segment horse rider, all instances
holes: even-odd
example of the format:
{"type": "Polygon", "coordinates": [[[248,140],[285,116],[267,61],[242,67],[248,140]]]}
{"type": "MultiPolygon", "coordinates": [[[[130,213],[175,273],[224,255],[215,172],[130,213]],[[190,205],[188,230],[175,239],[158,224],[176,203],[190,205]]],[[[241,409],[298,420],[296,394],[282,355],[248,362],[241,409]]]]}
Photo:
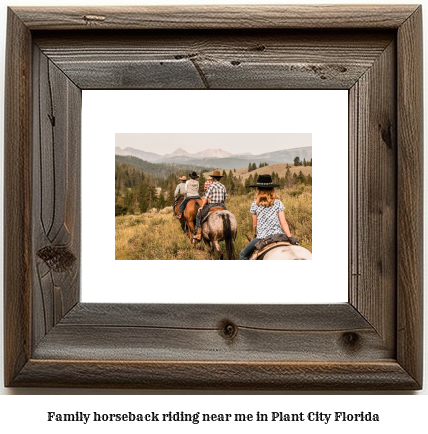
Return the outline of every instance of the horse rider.
{"type": "MultiPolygon", "coordinates": [[[[174,210],[175,210],[175,206],[178,200],[181,196],[185,196],[185,185],[187,180],[186,176],[183,175],[181,178],[178,178],[180,182],[177,186],[175,191],[174,194],[175,201],[174,202],[174,210]]],[[[175,211],[174,212],[174,216],[176,216],[175,213],[175,211]]]]}
{"type": "Polygon", "coordinates": [[[181,219],[182,214],[188,201],[192,199],[199,198],[200,200],[199,189],[199,183],[197,180],[199,177],[195,171],[193,171],[192,174],[189,174],[190,179],[185,183],[185,194],[186,196],[180,205],[179,212],[175,217],[178,219],[181,219]]]}
{"type": "Polygon", "coordinates": [[[212,183],[213,182],[212,179],[211,175],[209,175],[207,180],[204,184],[204,193],[207,189],[212,183]]]}
{"type": "Polygon", "coordinates": [[[255,249],[255,245],[260,239],[264,239],[270,235],[285,233],[286,237],[291,237],[289,226],[285,218],[284,210],[285,208],[275,191],[275,187],[279,187],[279,184],[273,184],[272,179],[270,175],[260,175],[257,180],[257,184],[249,186],[257,188],[255,198],[251,206],[250,211],[253,216],[253,228],[255,232],[255,236],[240,253],[240,260],[248,260],[251,256],[255,249]]]}
{"type": "Polygon", "coordinates": [[[226,209],[224,202],[227,197],[227,192],[225,186],[219,182],[224,175],[221,175],[219,170],[215,170],[211,176],[213,182],[208,187],[202,199],[202,204],[198,211],[196,219],[195,233],[193,239],[200,241],[202,236],[201,229],[201,222],[208,213],[211,208],[216,207],[222,207],[226,209]]]}

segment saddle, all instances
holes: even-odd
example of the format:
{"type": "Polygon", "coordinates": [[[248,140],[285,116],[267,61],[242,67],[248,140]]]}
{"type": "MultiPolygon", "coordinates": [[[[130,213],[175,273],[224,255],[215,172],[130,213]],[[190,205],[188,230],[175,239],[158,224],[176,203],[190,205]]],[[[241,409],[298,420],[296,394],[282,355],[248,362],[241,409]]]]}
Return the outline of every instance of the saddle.
{"type": "Polygon", "coordinates": [[[269,251],[278,246],[285,245],[283,246],[288,246],[293,245],[289,242],[285,241],[278,241],[280,242],[275,242],[268,244],[261,249],[259,250],[255,250],[249,260],[262,260],[265,254],[269,251]]]}
{"type": "Polygon", "coordinates": [[[210,209],[209,210],[206,216],[203,218],[201,222],[201,227],[202,225],[208,218],[211,212],[216,211],[225,210],[225,208],[218,206],[219,207],[214,207],[210,209]]]}
{"type": "Polygon", "coordinates": [[[298,245],[297,239],[293,237],[288,237],[284,234],[274,234],[260,240],[255,244],[255,250],[251,257],[250,256],[250,260],[262,259],[265,254],[270,250],[278,246],[283,245],[298,245]]]}
{"type": "Polygon", "coordinates": [[[192,200],[201,199],[198,197],[189,197],[188,200],[185,205],[184,209],[186,209],[186,208],[192,200]]]}

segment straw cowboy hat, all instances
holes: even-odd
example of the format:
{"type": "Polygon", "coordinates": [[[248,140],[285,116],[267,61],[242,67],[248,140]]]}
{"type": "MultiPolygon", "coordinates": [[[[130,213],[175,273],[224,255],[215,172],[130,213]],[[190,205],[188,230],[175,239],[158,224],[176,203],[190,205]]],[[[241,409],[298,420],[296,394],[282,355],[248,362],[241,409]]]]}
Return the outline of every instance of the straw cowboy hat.
{"type": "Polygon", "coordinates": [[[186,176],[183,175],[182,177],[178,178],[180,181],[186,181],[187,180],[186,176]]]}
{"type": "Polygon", "coordinates": [[[223,174],[222,176],[219,170],[215,170],[210,176],[218,178],[222,178],[223,176],[223,174]]]}
{"type": "Polygon", "coordinates": [[[199,177],[195,171],[193,171],[192,174],[189,174],[189,177],[193,179],[195,179],[199,178],[199,177]]]}
{"type": "Polygon", "coordinates": [[[259,175],[257,181],[258,182],[254,185],[250,185],[249,187],[257,187],[267,189],[275,188],[276,187],[280,187],[280,185],[278,184],[273,184],[272,181],[271,175],[259,175]]]}

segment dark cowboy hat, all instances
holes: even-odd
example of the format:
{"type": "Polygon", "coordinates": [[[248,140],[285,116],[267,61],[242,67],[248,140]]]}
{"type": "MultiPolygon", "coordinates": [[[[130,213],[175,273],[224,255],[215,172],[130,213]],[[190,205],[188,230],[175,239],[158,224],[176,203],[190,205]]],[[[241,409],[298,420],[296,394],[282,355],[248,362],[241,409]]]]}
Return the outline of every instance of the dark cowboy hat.
{"type": "Polygon", "coordinates": [[[223,174],[222,176],[219,170],[214,170],[214,171],[210,176],[217,178],[222,178],[223,176],[223,174]]]}
{"type": "Polygon", "coordinates": [[[260,188],[269,189],[277,187],[281,187],[280,186],[279,184],[273,184],[272,181],[271,175],[259,175],[257,182],[255,185],[251,185],[248,187],[256,187],[260,188]]]}
{"type": "Polygon", "coordinates": [[[195,179],[199,178],[199,177],[195,171],[193,171],[192,174],[189,174],[189,177],[193,179],[195,179]]]}

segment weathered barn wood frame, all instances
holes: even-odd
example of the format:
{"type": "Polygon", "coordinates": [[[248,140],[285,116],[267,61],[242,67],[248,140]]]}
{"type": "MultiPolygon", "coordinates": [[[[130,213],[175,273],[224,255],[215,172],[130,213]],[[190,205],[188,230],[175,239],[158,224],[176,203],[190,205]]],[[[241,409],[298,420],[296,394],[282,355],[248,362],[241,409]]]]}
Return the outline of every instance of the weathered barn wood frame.
{"type": "Polygon", "coordinates": [[[418,389],[422,387],[422,224],[423,208],[422,53],[421,6],[364,6],[127,7],[10,8],[8,12],[6,79],[5,160],[5,386],[142,388],[297,389],[418,389]],[[167,89],[348,89],[349,97],[349,302],[335,305],[105,305],[80,303],[80,148],[81,90],[86,89],[167,89]]]}

